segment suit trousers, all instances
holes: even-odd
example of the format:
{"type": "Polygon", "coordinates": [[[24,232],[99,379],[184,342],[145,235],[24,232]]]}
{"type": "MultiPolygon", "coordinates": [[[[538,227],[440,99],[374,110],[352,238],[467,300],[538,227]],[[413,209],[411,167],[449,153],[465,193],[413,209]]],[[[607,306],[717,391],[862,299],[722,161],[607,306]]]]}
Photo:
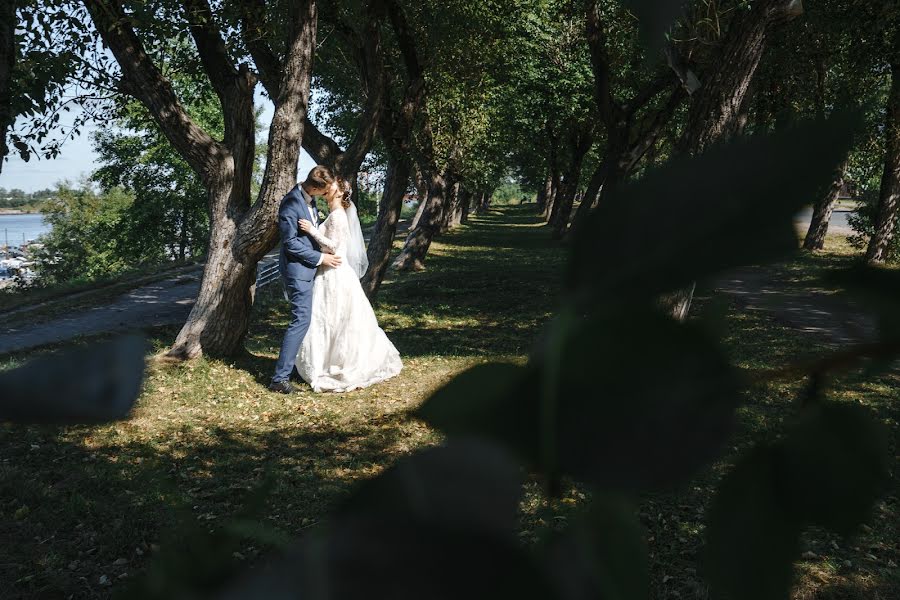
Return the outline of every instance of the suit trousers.
{"type": "Polygon", "coordinates": [[[311,317],[313,281],[289,280],[282,275],[282,281],[286,295],[291,305],[291,321],[285,333],[272,382],[280,382],[288,380],[296,362],[297,355],[310,325],[311,317]]]}

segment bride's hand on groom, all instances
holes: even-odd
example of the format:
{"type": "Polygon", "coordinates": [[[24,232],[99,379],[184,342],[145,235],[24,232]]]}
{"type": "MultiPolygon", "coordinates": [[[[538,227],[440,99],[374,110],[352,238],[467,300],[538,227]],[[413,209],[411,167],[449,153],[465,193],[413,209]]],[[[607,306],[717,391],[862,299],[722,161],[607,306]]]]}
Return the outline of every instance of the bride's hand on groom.
{"type": "Polygon", "coordinates": [[[304,233],[310,233],[314,227],[312,222],[301,218],[298,222],[300,230],[304,233]]]}

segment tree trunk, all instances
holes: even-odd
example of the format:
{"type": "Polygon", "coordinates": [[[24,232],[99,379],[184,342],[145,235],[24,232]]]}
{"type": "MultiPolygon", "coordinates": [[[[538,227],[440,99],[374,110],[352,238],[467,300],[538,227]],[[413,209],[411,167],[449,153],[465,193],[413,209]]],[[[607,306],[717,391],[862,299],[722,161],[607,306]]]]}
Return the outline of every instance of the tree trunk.
{"type": "Polygon", "coordinates": [[[361,282],[363,288],[370,301],[374,301],[389,265],[390,257],[405,194],[408,187],[412,169],[408,158],[404,156],[392,156],[388,162],[385,185],[379,205],[378,218],[367,249],[369,268],[361,282]]]}
{"type": "Polygon", "coordinates": [[[394,267],[399,270],[424,270],[424,261],[431,243],[435,236],[439,233],[445,198],[448,192],[445,174],[440,172],[433,172],[430,179],[428,197],[422,208],[422,214],[415,228],[411,229],[400,254],[394,263],[394,267]]]}
{"type": "Polygon", "coordinates": [[[14,34],[16,25],[16,0],[0,0],[0,173],[2,173],[3,164],[8,152],[7,133],[13,122],[14,118],[12,107],[12,94],[11,85],[16,51],[14,34]]]}
{"type": "MultiPolygon", "coordinates": [[[[749,10],[736,15],[730,24],[715,64],[705,74],[700,87],[692,96],[686,125],[683,134],[676,147],[676,154],[697,154],[702,152],[710,145],[733,136],[739,125],[739,114],[749,87],[763,54],[767,36],[773,26],[791,19],[803,12],[799,0],[760,0],[752,4],[749,10]]],[[[685,288],[662,298],[661,303],[665,310],[678,320],[684,320],[689,313],[696,281],[685,288]]]]}
{"type": "Polygon", "coordinates": [[[826,193],[815,204],[810,224],[805,238],[803,247],[807,250],[823,250],[830,220],[834,207],[844,183],[845,174],[848,164],[846,160],[838,169],[835,177],[826,193]]]}
{"type": "Polygon", "coordinates": [[[539,189],[537,197],[537,209],[540,214],[544,214],[548,201],[552,191],[553,182],[552,175],[549,171],[544,181],[544,185],[539,189]]]}
{"type": "Polygon", "coordinates": [[[552,237],[557,240],[562,239],[568,227],[580,179],[583,161],[592,144],[592,136],[586,128],[582,133],[577,136],[572,149],[573,153],[571,162],[565,175],[563,188],[560,197],[555,201],[549,222],[552,229],[552,237]]]}
{"type": "Polygon", "coordinates": [[[179,333],[168,356],[172,358],[185,359],[196,357],[201,353],[212,354],[232,354],[241,348],[248,328],[253,299],[251,287],[256,283],[256,260],[242,260],[236,256],[231,246],[237,236],[236,225],[232,223],[219,221],[216,226],[210,228],[210,240],[199,294],[189,317],[179,333]]]}
{"type": "Polygon", "coordinates": [[[613,159],[608,153],[597,167],[592,175],[590,180],[582,202],[579,206],[573,219],[569,234],[573,236],[580,226],[581,227],[593,208],[597,203],[601,190],[607,189],[605,184],[613,159]]]}
{"type": "Polygon", "coordinates": [[[468,223],[469,217],[473,195],[468,189],[464,188],[461,191],[463,198],[460,205],[461,209],[459,219],[459,224],[468,223]]]}
{"type": "Polygon", "coordinates": [[[900,207],[900,34],[898,34],[891,69],[891,88],[888,101],[885,128],[885,157],[875,224],[875,230],[867,248],[866,262],[870,264],[879,264],[887,260],[892,241],[896,233],[898,214],[900,207]]]}
{"type": "Polygon", "coordinates": [[[493,190],[483,192],[481,197],[480,212],[485,212],[489,209],[491,201],[493,197],[493,190]]]}
{"type": "Polygon", "coordinates": [[[420,199],[418,204],[417,209],[410,226],[410,230],[415,229],[418,225],[420,221],[426,205],[428,197],[427,193],[419,196],[420,199]]]}
{"type": "Polygon", "coordinates": [[[544,220],[549,222],[555,204],[560,191],[561,181],[561,175],[557,168],[553,168],[551,172],[550,179],[549,191],[544,209],[541,215],[544,220]]]}
{"type": "Polygon", "coordinates": [[[453,221],[459,204],[459,189],[460,185],[458,182],[454,183],[450,180],[447,185],[447,190],[442,211],[441,220],[440,233],[447,233],[454,225],[453,221]]]}
{"type": "Polygon", "coordinates": [[[696,154],[704,151],[711,143],[732,137],[739,123],[739,114],[750,84],[764,52],[767,36],[773,25],[783,22],[797,15],[802,8],[797,0],[762,0],[753,3],[750,9],[735,16],[729,27],[714,68],[708,70],[700,88],[692,97],[686,126],[676,152],[696,154]]]}

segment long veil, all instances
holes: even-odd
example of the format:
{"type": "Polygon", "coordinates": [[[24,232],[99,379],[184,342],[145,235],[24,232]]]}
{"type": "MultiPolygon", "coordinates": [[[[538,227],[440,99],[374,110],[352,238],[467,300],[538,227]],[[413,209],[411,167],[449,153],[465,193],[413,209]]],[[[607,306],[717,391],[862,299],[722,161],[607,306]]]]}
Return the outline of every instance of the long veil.
{"type": "Polygon", "coordinates": [[[349,207],[346,210],[350,232],[350,236],[346,258],[349,264],[357,274],[358,278],[362,278],[365,274],[368,268],[369,264],[367,256],[365,242],[362,231],[360,222],[355,204],[351,202],[349,207]]]}

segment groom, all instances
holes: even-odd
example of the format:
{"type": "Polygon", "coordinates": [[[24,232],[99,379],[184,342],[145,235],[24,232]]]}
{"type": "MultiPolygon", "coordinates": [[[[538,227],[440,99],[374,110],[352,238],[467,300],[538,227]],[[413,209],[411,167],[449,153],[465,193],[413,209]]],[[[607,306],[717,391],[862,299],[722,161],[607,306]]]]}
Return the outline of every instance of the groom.
{"type": "Polygon", "coordinates": [[[338,267],[342,261],[340,257],[322,252],[318,244],[310,236],[299,230],[299,219],[305,219],[318,226],[318,212],[313,196],[322,196],[334,192],[339,184],[331,168],[319,165],[313,168],[304,182],[296,186],[283,198],[279,211],[279,226],[282,245],[279,260],[279,269],[286,294],[291,304],[292,317],[284,337],[276,367],[269,389],[282,394],[291,394],[299,391],[288,381],[293,377],[300,379],[294,366],[300,347],[309,327],[311,316],[313,280],[319,265],[338,267]]]}

